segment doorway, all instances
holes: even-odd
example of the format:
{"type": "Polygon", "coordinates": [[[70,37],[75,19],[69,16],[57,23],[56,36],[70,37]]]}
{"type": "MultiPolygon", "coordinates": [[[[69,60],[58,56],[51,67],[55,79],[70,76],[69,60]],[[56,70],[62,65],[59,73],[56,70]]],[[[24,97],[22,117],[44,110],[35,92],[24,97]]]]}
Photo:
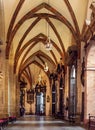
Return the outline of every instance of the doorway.
{"type": "Polygon", "coordinates": [[[36,94],[36,114],[39,115],[45,115],[45,94],[46,93],[40,92],[36,94]]]}

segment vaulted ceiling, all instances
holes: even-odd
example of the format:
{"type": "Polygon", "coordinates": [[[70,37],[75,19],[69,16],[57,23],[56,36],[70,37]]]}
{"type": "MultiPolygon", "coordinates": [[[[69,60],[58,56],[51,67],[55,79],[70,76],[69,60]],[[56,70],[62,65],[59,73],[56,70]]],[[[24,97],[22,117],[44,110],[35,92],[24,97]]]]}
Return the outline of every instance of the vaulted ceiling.
{"type": "Polygon", "coordinates": [[[44,63],[47,62],[49,69],[48,73],[50,73],[56,66],[62,56],[63,62],[67,59],[65,59],[67,50],[69,46],[73,45],[77,45],[79,47],[82,39],[83,41],[85,36],[86,38],[86,31],[90,32],[88,31],[90,30],[86,30],[84,22],[86,17],[87,8],[88,2],[88,0],[7,0],[3,0],[4,1],[4,5],[5,27],[5,33],[7,46],[6,44],[6,58],[10,59],[10,54],[12,53],[13,54],[14,72],[23,73],[29,80],[29,78],[33,72],[33,67],[34,65],[39,68],[42,69],[44,68],[44,63]],[[49,34],[53,47],[51,51],[47,51],[45,48],[46,41],[48,36],[47,31],[49,34]],[[83,29],[85,28],[85,34],[83,30],[83,29]],[[81,36],[84,34],[84,37],[81,36]]]}

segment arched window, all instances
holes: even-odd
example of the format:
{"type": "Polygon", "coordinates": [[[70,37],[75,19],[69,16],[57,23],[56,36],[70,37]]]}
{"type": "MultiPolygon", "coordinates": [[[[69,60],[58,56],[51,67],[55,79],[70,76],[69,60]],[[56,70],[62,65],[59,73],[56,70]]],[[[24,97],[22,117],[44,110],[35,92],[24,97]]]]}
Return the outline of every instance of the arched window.
{"type": "Polygon", "coordinates": [[[76,99],[77,95],[76,90],[76,69],[75,65],[73,65],[71,66],[70,77],[70,85],[69,98],[69,103],[70,101],[69,106],[70,104],[69,111],[69,115],[75,115],[76,111],[76,99]]]}

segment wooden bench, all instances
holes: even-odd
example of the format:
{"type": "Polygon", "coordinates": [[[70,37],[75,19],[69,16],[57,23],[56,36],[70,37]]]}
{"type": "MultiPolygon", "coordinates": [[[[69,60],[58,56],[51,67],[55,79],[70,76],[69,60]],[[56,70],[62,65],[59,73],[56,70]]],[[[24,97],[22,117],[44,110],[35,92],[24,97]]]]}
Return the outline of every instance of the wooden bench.
{"type": "Polygon", "coordinates": [[[16,120],[16,116],[10,116],[9,118],[9,122],[14,123],[16,120]]]}
{"type": "Polygon", "coordinates": [[[89,118],[88,127],[89,130],[95,130],[95,116],[93,116],[89,114],[89,118]]]}
{"type": "Polygon", "coordinates": [[[0,121],[0,130],[1,130],[7,127],[8,123],[8,118],[1,118],[0,121]]]}
{"type": "Polygon", "coordinates": [[[0,130],[5,129],[10,121],[12,123],[16,121],[16,117],[15,116],[11,116],[7,118],[1,118],[0,121],[0,130]]]}
{"type": "Polygon", "coordinates": [[[69,122],[71,123],[75,123],[76,117],[74,115],[70,115],[69,118],[69,122]]]}
{"type": "Polygon", "coordinates": [[[57,119],[64,119],[64,114],[62,114],[59,112],[57,113],[53,116],[57,119]]]}

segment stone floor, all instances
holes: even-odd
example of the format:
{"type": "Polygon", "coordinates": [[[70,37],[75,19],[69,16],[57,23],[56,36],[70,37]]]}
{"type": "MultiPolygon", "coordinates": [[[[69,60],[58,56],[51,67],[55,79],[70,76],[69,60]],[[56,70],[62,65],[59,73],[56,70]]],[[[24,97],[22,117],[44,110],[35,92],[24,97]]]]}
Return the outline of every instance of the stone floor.
{"type": "Polygon", "coordinates": [[[30,115],[32,116],[25,116],[18,119],[17,120],[15,123],[11,124],[9,124],[7,130],[86,130],[86,129],[82,127],[77,125],[77,126],[74,124],[70,124],[64,121],[52,118],[53,117],[38,116],[30,115]]]}

